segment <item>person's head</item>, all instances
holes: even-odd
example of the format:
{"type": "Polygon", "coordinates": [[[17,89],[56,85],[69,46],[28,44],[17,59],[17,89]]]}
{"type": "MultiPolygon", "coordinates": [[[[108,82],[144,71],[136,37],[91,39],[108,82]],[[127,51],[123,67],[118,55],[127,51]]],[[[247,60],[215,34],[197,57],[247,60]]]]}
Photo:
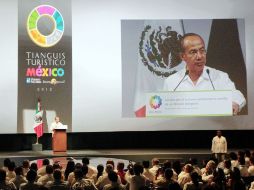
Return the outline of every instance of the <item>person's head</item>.
{"type": "Polygon", "coordinates": [[[62,174],[60,170],[59,169],[55,169],[57,170],[54,170],[53,176],[55,181],[61,181],[62,177],[62,174]]]}
{"type": "Polygon", "coordinates": [[[252,156],[251,155],[250,160],[251,165],[254,165],[254,157],[252,156]]]}
{"type": "Polygon", "coordinates": [[[250,150],[245,150],[245,157],[251,157],[251,153],[250,150]]]}
{"type": "Polygon", "coordinates": [[[108,177],[109,179],[112,183],[116,183],[118,179],[118,176],[116,172],[112,171],[108,173],[108,177]]]}
{"type": "Polygon", "coordinates": [[[57,116],[56,115],[55,120],[56,123],[60,122],[60,120],[59,116],[57,116]]]}
{"type": "Polygon", "coordinates": [[[237,160],[238,158],[237,159],[237,154],[234,152],[230,152],[229,155],[231,160],[237,160]]]}
{"type": "Polygon", "coordinates": [[[83,173],[81,169],[75,169],[74,174],[76,180],[84,178],[83,177],[83,173]]]}
{"type": "Polygon", "coordinates": [[[46,173],[48,174],[52,174],[53,172],[53,166],[51,165],[47,165],[46,168],[46,173]]]}
{"type": "Polygon", "coordinates": [[[158,160],[160,159],[154,158],[153,157],[152,162],[153,167],[155,165],[159,165],[160,161],[158,160]]]}
{"type": "Polygon", "coordinates": [[[29,160],[24,160],[22,163],[22,167],[25,168],[29,168],[30,167],[30,163],[29,160]]]}
{"type": "Polygon", "coordinates": [[[32,163],[30,166],[30,170],[32,170],[37,171],[38,169],[38,167],[36,163],[32,163]]]}
{"type": "Polygon", "coordinates": [[[113,167],[113,171],[115,167],[114,161],[112,159],[108,159],[110,160],[107,160],[106,165],[109,164],[111,164],[113,167]]]}
{"type": "Polygon", "coordinates": [[[245,165],[245,158],[244,157],[240,157],[238,160],[240,165],[245,165]]]}
{"type": "Polygon", "coordinates": [[[89,163],[89,158],[85,157],[81,159],[83,160],[82,161],[83,165],[89,165],[90,161],[89,163]]]}
{"type": "Polygon", "coordinates": [[[118,162],[117,167],[118,172],[119,171],[123,171],[124,169],[124,163],[122,162],[118,162]]]}
{"type": "Polygon", "coordinates": [[[134,164],[133,168],[134,174],[138,176],[143,173],[143,166],[141,164],[137,163],[135,164],[134,164]]]}
{"type": "Polygon", "coordinates": [[[143,161],[142,163],[144,168],[148,169],[150,164],[149,161],[143,161]]]}
{"type": "Polygon", "coordinates": [[[16,166],[14,161],[11,161],[8,166],[8,170],[10,171],[14,171],[14,170],[16,166]]]}
{"type": "Polygon", "coordinates": [[[56,161],[58,162],[54,162],[53,166],[53,170],[60,169],[62,169],[62,165],[61,167],[60,162],[56,161]]]}
{"type": "Polygon", "coordinates": [[[190,174],[192,182],[195,184],[199,182],[199,176],[197,172],[193,172],[190,174]]]}
{"type": "Polygon", "coordinates": [[[170,180],[172,178],[173,174],[173,170],[169,168],[167,168],[164,173],[165,178],[168,180],[170,180]]]}
{"type": "Polygon", "coordinates": [[[4,167],[8,167],[9,163],[10,165],[11,160],[9,158],[5,158],[4,161],[4,167]]]}
{"type": "Polygon", "coordinates": [[[83,165],[80,163],[76,163],[75,165],[75,169],[81,169],[83,165]]]}
{"type": "Polygon", "coordinates": [[[201,75],[203,71],[204,67],[206,63],[206,51],[204,41],[200,35],[193,33],[188,33],[184,35],[181,40],[181,59],[186,62],[187,68],[190,74],[201,75]]]}
{"type": "Polygon", "coordinates": [[[189,173],[191,173],[193,170],[193,166],[190,164],[186,164],[184,167],[184,172],[189,173]]]}
{"type": "Polygon", "coordinates": [[[26,179],[30,182],[34,182],[36,179],[37,175],[36,171],[32,170],[29,170],[27,174],[26,179]]]}
{"type": "Polygon", "coordinates": [[[105,169],[106,173],[108,173],[112,171],[113,171],[113,166],[111,164],[107,164],[105,169]]]}
{"type": "Polygon", "coordinates": [[[218,137],[221,137],[222,136],[222,132],[219,130],[218,129],[216,133],[218,137]]]}
{"type": "Polygon", "coordinates": [[[6,171],[2,169],[0,169],[0,182],[4,182],[6,179],[6,171]]]}
{"type": "Polygon", "coordinates": [[[224,167],[228,169],[231,169],[231,161],[229,160],[225,160],[224,163],[224,167]]]}
{"type": "Polygon", "coordinates": [[[23,175],[23,170],[21,166],[17,167],[15,169],[15,174],[18,175],[23,175]]]}
{"type": "Polygon", "coordinates": [[[104,169],[104,166],[102,164],[98,164],[100,165],[97,165],[97,169],[98,173],[103,173],[104,169]]]}
{"type": "Polygon", "coordinates": [[[49,159],[43,159],[43,165],[46,166],[50,164],[50,163],[49,159]]]}
{"type": "Polygon", "coordinates": [[[170,161],[168,160],[166,160],[163,164],[163,166],[164,170],[168,168],[171,168],[172,165],[170,161]]]}

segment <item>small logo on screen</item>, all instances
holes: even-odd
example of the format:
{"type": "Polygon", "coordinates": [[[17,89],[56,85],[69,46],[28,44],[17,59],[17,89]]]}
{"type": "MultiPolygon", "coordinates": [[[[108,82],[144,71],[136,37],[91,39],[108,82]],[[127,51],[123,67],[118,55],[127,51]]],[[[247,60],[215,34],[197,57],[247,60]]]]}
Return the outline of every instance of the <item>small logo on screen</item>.
{"type": "Polygon", "coordinates": [[[162,100],[160,96],[156,95],[155,95],[151,97],[150,100],[150,104],[151,108],[156,109],[160,108],[160,107],[162,104],[162,100]]]}
{"type": "Polygon", "coordinates": [[[51,47],[57,44],[61,39],[63,35],[64,31],[64,20],[60,12],[55,7],[48,5],[41,5],[36,7],[30,12],[30,13],[27,19],[27,31],[30,38],[35,44],[41,47],[51,47]]]}

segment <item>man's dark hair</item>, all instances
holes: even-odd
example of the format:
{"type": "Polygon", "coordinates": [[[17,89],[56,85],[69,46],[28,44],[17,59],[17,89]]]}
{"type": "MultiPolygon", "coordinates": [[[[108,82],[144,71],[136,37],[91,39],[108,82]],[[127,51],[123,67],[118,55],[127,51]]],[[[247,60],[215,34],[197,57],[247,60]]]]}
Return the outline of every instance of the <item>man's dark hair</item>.
{"type": "Polygon", "coordinates": [[[8,166],[8,170],[10,171],[14,171],[16,166],[15,162],[13,161],[11,161],[8,166]]]}
{"type": "Polygon", "coordinates": [[[61,179],[62,174],[60,170],[58,169],[56,169],[53,174],[53,176],[55,180],[56,181],[60,181],[61,179]]]}
{"type": "Polygon", "coordinates": [[[16,175],[23,175],[23,169],[20,165],[19,167],[16,167],[15,170],[16,175]]]}
{"type": "Polygon", "coordinates": [[[118,178],[118,176],[116,172],[112,171],[110,173],[109,171],[108,177],[111,182],[117,182],[118,178]]]}
{"type": "Polygon", "coordinates": [[[117,167],[117,169],[122,171],[124,168],[124,163],[122,162],[118,162],[117,167]]]}
{"type": "Polygon", "coordinates": [[[29,170],[26,177],[29,182],[34,182],[36,179],[37,175],[36,171],[32,170],[29,170]]]}
{"type": "Polygon", "coordinates": [[[32,170],[37,171],[38,169],[38,167],[36,163],[32,163],[30,166],[30,170],[32,170]]]}
{"type": "Polygon", "coordinates": [[[8,167],[9,163],[10,165],[11,160],[9,158],[5,158],[4,161],[4,166],[7,167],[8,167]]]}
{"type": "Polygon", "coordinates": [[[30,165],[29,160],[24,160],[22,163],[23,168],[29,168],[29,163],[30,165]]]}
{"type": "Polygon", "coordinates": [[[82,179],[83,177],[83,173],[81,169],[75,169],[74,172],[75,179],[82,179]]]}
{"type": "Polygon", "coordinates": [[[89,158],[85,157],[82,159],[83,166],[84,165],[89,165],[90,161],[89,163],[89,158]]]}
{"type": "Polygon", "coordinates": [[[172,178],[173,174],[173,170],[169,168],[167,168],[164,173],[165,178],[168,180],[170,180],[172,178]]]}
{"type": "Polygon", "coordinates": [[[137,163],[135,165],[134,163],[133,170],[135,175],[139,175],[143,173],[143,166],[141,164],[137,163]]]}
{"type": "Polygon", "coordinates": [[[49,159],[44,159],[43,161],[43,165],[49,165],[50,161],[49,163],[49,159]]]}
{"type": "Polygon", "coordinates": [[[146,160],[147,161],[143,161],[142,163],[144,168],[149,168],[150,162],[146,160]]]}
{"type": "Polygon", "coordinates": [[[52,174],[53,172],[53,166],[51,165],[47,165],[46,168],[46,173],[48,174],[52,174]]]}

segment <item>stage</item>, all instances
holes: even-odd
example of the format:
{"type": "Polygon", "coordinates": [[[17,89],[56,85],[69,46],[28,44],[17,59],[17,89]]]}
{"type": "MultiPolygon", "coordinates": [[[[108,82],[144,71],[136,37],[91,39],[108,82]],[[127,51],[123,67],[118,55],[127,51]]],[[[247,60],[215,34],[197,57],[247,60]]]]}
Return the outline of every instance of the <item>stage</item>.
{"type": "MultiPolygon", "coordinates": [[[[95,150],[87,149],[85,150],[70,150],[65,153],[53,153],[53,151],[47,150],[35,152],[36,151],[28,151],[6,152],[1,152],[0,156],[0,160],[1,166],[4,158],[9,158],[19,164],[25,159],[31,160],[35,160],[47,158],[51,159],[64,158],[68,159],[71,158],[80,159],[83,157],[88,157],[92,160],[97,158],[114,159],[120,159],[137,162],[142,162],[143,160],[147,160],[151,161],[152,159],[156,157],[162,162],[166,160],[174,161],[177,160],[181,161],[182,163],[186,162],[190,158],[197,158],[201,165],[202,160],[210,159],[211,155],[210,150],[204,149],[101,149],[95,150]]],[[[228,150],[231,151],[236,151],[234,150],[228,150]]]]}

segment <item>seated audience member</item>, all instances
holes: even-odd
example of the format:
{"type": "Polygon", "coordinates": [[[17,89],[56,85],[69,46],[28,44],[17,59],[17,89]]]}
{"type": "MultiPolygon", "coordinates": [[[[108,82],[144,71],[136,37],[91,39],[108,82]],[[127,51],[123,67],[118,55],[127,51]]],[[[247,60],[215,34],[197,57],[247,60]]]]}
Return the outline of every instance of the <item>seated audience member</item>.
{"type": "Polygon", "coordinates": [[[166,169],[170,168],[170,170],[171,168],[173,172],[173,176],[172,179],[176,181],[177,181],[178,177],[178,174],[172,169],[172,165],[170,161],[168,160],[166,160],[163,164],[163,176],[164,174],[166,169]]]}
{"type": "Polygon", "coordinates": [[[82,164],[78,163],[75,164],[75,169],[73,172],[69,173],[68,178],[67,180],[70,185],[72,185],[75,180],[75,176],[74,171],[77,170],[81,169],[79,170],[81,170],[82,166],[82,164]]]}
{"type": "Polygon", "coordinates": [[[152,169],[151,167],[149,171],[155,176],[157,172],[157,171],[160,167],[159,163],[161,162],[156,158],[153,158],[152,161],[152,169]]]}
{"type": "Polygon", "coordinates": [[[145,188],[146,184],[146,178],[142,175],[143,171],[143,166],[141,164],[137,163],[133,166],[134,175],[130,177],[129,182],[129,190],[139,190],[143,188],[145,188]]]}
{"type": "Polygon", "coordinates": [[[127,171],[125,175],[125,181],[126,179],[128,186],[130,182],[130,178],[134,175],[133,167],[133,165],[131,162],[127,167],[128,170],[127,171]]]}
{"type": "Polygon", "coordinates": [[[6,174],[6,179],[9,180],[14,179],[16,176],[15,171],[14,171],[16,166],[14,161],[11,161],[8,166],[8,170],[6,174]]]}
{"type": "Polygon", "coordinates": [[[224,160],[224,169],[223,170],[226,178],[228,178],[232,170],[231,169],[231,161],[229,160],[224,160]]]}
{"type": "Polygon", "coordinates": [[[67,181],[68,179],[69,174],[75,170],[75,164],[73,160],[69,160],[67,163],[67,164],[64,174],[64,180],[67,181]]]}
{"type": "Polygon", "coordinates": [[[97,172],[98,173],[94,174],[93,175],[91,178],[93,181],[95,185],[99,177],[103,175],[104,170],[104,166],[101,164],[100,163],[97,167],[97,172]]]}
{"type": "MultiPolygon", "coordinates": [[[[104,186],[111,183],[111,182],[108,177],[109,172],[113,171],[113,166],[111,164],[107,164],[106,167],[105,172],[106,170],[105,174],[104,174],[98,178],[97,183],[96,181],[96,186],[99,190],[103,189],[104,186]]],[[[118,181],[116,181],[120,184],[121,184],[121,180],[119,176],[118,177],[118,181]]]]}
{"type": "Polygon", "coordinates": [[[89,158],[84,157],[82,160],[82,164],[88,167],[88,170],[87,177],[90,178],[95,174],[97,173],[96,168],[92,167],[90,164],[89,158]]]}
{"type": "Polygon", "coordinates": [[[53,175],[53,166],[51,165],[47,165],[46,168],[46,174],[40,177],[37,182],[43,184],[41,185],[46,185],[47,182],[52,181],[54,180],[53,175]]]}
{"type": "Polygon", "coordinates": [[[212,160],[210,160],[206,165],[205,170],[203,170],[202,179],[204,182],[208,182],[208,181],[213,179],[213,173],[216,168],[216,163],[212,160]]]}
{"type": "Polygon", "coordinates": [[[30,166],[29,171],[32,170],[36,171],[37,172],[38,171],[38,167],[36,163],[32,163],[30,166]]]}
{"type": "Polygon", "coordinates": [[[16,177],[10,180],[11,183],[12,181],[15,185],[18,190],[20,186],[22,183],[27,183],[27,181],[25,177],[23,175],[23,168],[21,167],[16,167],[15,170],[16,177]]]}
{"type": "Polygon", "coordinates": [[[143,171],[143,176],[147,178],[150,182],[153,182],[155,176],[153,174],[149,169],[149,161],[144,161],[142,162],[144,170],[143,171]]]}
{"type": "Polygon", "coordinates": [[[245,164],[248,168],[250,165],[250,160],[251,154],[250,150],[245,150],[245,164]]]}
{"type": "Polygon", "coordinates": [[[179,160],[177,160],[173,162],[172,167],[173,171],[177,173],[178,176],[180,174],[182,170],[181,163],[179,160]]]}
{"type": "Polygon", "coordinates": [[[234,152],[230,152],[229,156],[230,156],[231,162],[231,166],[232,170],[234,167],[238,167],[239,166],[238,157],[237,159],[237,154],[234,152]]]}
{"type": "Polygon", "coordinates": [[[21,184],[20,186],[20,190],[39,190],[41,187],[41,185],[36,182],[35,181],[37,177],[37,173],[33,170],[29,170],[27,174],[26,178],[28,182],[26,183],[21,184]]]}
{"type": "Polygon", "coordinates": [[[68,183],[62,180],[62,174],[61,170],[57,169],[55,169],[53,175],[54,181],[50,181],[46,183],[45,187],[46,187],[50,190],[68,190],[69,188],[68,183]]]}
{"type": "Polygon", "coordinates": [[[183,170],[178,176],[178,182],[181,188],[183,188],[185,184],[186,183],[191,181],[191,177],[190,174],[193,170],[193,168],[191,164],[186,164],[183,169],[183,170]]]}
{"type": "Polygon", "coordinates": [[[211,184],[211,185],[215,187],[216,190],[225,190],[226,188],[226,180],[225,175],[223,169],[219,168],[218,167],[215,171],[214,169],[213,176],[214,176],[212,181],[211,184]]]}
{"type": "MultiPolygon", "coordinates": [[[[167,168],[164,173],[163,177],[161,179],[154,181],[154,185],[156,185],[158,187],[163,189],[167,189],[169,185],[176,183],[177,183],[176,181],[172,179],[173,177],[173,173],[174,173],[172,169],[171,168],[167,168]]],[[[180,186],[179,187],[180,189],[180,186]]]]}
{"type": "Polygon", "coordinates": [[[116,172],[112,171],[110,173],[109,171],[108,177],[111,182],[111,183],[104,186],[103,189],[104,190],[113,190],[111,189],[120,190],[125,190],[125,186],[121,184],[120,184],[116,181],[118,181],[118,176],[116,172]]]}
{"type": "Polygon", "coordinates": [[[74,174],[75,177],[75,181],[71,188],[73,190],[97,190],[97,189],[94,184],[93,184],[91,180],[85,179],[82,177],[84,176],[82,170],[80,169],[75,169],[74,174]]]}
{"type": "Polygon", "coordinates": [[[37,175],[40,177],[46,174],[46,166],[50,164],[49,159],[44,159],[42,165],[43,163],[43,166],[37,170],[37,175]]]}
{"type": "Polygon", "coordinates": [[[240,157],[238,161],[239,161],[239,167],[238,167],[240,171],[241,177],[245,177],[249,176],[248,169],[248,168],[245,164],[245,158],[244,157],[240,157]]]}
{"type": "Polygon", "coordinates": [[[4,169],[7,173],[8,171],[8,165],[10,164],[11,160],[9,158],[5,158],[3,162],[4,167],[3,165],[2,169],[4,169]]]}
{"type": "Polygon", "coordinates": [[[254,157],[252,157],[254,156],[250,157],[250,165],[248,169],[248,172],[250,176],[254,176],[254,157]]]}
{"type": "Polygon", "coordinates": [[[196,171],[195,171],[190,174],[191,178],[191,181],[186,183],[185,184],[183,190],[201,190],[203,186],[203,184],[204,183],[200,182],[200,177],[196,171]]]}
{"type": "Polygon", "coordinates": [[[230,180],[229,178],[227,185],[230,190],[246,190],[245,184],[241,177],[240,172],[240,170],[236,167],[234,167],[230,176],[230,180]]]}
{"type": "Polygon", "coordinates": [[[193,171],[197,172],[197,173],[200,177],[202,174],[200,167],[198,165],[198,160],[195,158],[191,158],[190,157],[189,162],[193,167],[193,171]]]}
{"type": "Polygon", "coordinates": [[[115,169],[115,164],[113,160],[112,159],[108,159],[110,160],[107,160],[106,165],[110,164],[111,165],[113,166],[113,172],[115,169]]]}
{"type": "Polygon", "coordinates": [[[15,183],[9,182],[6,180],[6,171],[4,169],[0,169],[0,189],[3,190],[15,190],[17,189],[15,185],[13,184],[15,183]]]}
{"type": "Polygon", "coordinates": [[[30,163],[29,160],[25,160],[22,162],[23,176],[26,176],[27,172],[28,172],[30,167],[30,163]]]}
{"type": "Polygon", "coordinates": [[[121,179],[121,183],[124,185],[127,183],[125,179],[125,178],[124,163],[122,162],[118,162],[117,167],[117,174],[120,178],[121,179]]]}
{"type": "Polygon", "coordinates": [[[59,161],[55,161],[53,165],[52,164],[53,170],[53,171],[57,169],[62,170],[62,167],[59,161]]]}

